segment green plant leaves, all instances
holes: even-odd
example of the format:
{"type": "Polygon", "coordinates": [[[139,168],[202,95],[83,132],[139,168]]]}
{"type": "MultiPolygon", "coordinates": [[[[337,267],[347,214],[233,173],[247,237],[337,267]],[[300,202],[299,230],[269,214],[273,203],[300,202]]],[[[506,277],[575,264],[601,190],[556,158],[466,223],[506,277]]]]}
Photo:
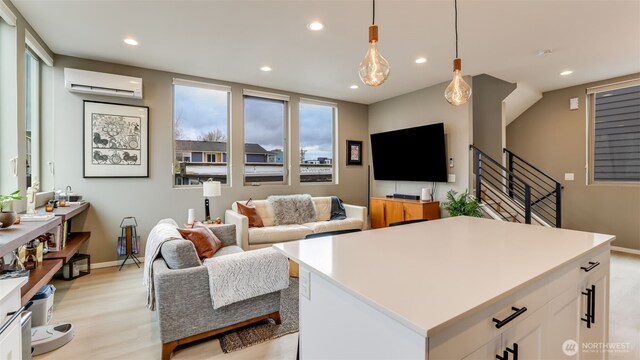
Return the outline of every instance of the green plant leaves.
{"type": "Polygon", "coordinates": [[[468,191],[466,190],[461,194],[456,197],[457,192],[450,190],[447,194],[448,201],[443,204],[445,209],[449,212],[450,216],[463,216],[482,217],[482,213],[480,210],[480,205],[478,201],[469,199],[468,195],[468,191]]]}

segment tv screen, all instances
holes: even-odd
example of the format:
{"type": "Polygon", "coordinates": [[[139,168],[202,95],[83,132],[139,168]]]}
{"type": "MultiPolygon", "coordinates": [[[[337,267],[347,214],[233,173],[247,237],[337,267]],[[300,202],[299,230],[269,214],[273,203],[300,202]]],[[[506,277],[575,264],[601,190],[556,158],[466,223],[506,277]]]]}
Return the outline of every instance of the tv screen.
{"type": "Polygon", "coordinates": [[[371,146],[374,175],[374,180],[411,181],[438,182],[447,182],[446,156],[444,128],[443,123],[429,125],[381,133],[371,134],[371,146]]]}

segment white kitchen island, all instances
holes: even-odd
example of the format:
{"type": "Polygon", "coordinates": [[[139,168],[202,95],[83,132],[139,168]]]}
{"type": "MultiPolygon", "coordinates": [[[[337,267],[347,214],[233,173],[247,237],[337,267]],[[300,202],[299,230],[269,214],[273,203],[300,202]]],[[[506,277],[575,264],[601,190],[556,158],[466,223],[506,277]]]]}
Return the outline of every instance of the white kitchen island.
{"type": "Polygon", "coordinates": [[[337,236],[289,242],[273,245],[300,265],[300,354],[302,359],[543,359],[570,359],[564,352],[580,351],[580,358],[606,358],[606,353],[593,348],[608,340],[608,302],[609,248],[614,236],[464,217],[458,217],[337,236]]]}

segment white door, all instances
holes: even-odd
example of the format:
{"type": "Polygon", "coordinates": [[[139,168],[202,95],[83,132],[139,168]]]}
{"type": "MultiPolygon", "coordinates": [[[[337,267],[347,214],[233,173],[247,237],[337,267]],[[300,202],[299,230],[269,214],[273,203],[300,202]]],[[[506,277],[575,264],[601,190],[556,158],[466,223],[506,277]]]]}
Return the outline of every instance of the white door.
{"type": "Polygon", "coordinates": [[[543,333],[548,330],[546,325],[547,317],[547,313],[549,304],[547,304],[503,333],[502,336],[502,345],[503,349],[498,354],[503,357],[503,350],[509,350],[507,359],[511,360],[517,357],[518,360],[537,359],[543,359],[543,333]]]}
{"type": "MultiPolygon", "coordinates": [[[[20,317],[19,317],[13,321],[12,324],[1,333],[0,334],[0,360],[21,360],[22,357],[20,317]]],[[[0,324],[4,321],[8,321],[8,317],[4,319],[0,319],[0,324]]]]}
{"type": "Polygon", "coordinates": [[[587,295],[583,295],[581,303],[582,307],[581,312],[582,318],[588,314],[592,314],[591,322],[588,327],[586,321],[581,321],[580,341],[581,349],[581,354],[580,359],[607,359],[606,352],[601,350],[601,348],[608,338],[608,311],[609,307],[608,300],[608,274],[605,272],[600,272],[589,277],[584,290],[587,294],[593,292],[589,301],[587,295]]]}
{"type": "Polygon", "coordinates": [[[574,359],[580,348],[579,341],[580,341],[581,315],[581,309],[582,295],[578,283],[574,288],[570,289],[551,301],[548,305],[548,316],[543,339],[544,347],[543,359],[574,359]]]}
{"type": "Polygon", "coordinates": [[[495,360],[497,354],[502,354],[503,349],[502,348],[501,335],[498,335],[493,339],[467,356],[463,357],[464,360],[495,360]]]}

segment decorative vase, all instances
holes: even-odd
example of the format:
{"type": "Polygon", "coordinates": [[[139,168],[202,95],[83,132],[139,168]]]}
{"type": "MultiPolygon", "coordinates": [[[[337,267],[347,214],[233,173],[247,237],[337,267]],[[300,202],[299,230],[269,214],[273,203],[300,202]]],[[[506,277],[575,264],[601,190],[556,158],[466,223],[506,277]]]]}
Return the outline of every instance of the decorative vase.
{"type": "Polygon", "coordinates": [[[0,228],[5,228],[10,226],[13,225],[16,219],[16,215],[17,215],[15,211],[4,211],[0,212],[0,224],[1,222],[0,228]]]}

